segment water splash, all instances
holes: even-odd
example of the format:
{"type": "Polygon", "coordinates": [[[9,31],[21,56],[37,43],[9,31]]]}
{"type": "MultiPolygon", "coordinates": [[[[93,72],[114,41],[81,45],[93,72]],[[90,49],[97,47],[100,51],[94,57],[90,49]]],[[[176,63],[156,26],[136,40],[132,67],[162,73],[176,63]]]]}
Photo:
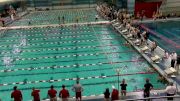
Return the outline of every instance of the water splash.
{"type": "Polygon", "coordinates": [[[27,44],[27,39],[23,38],[20,42],[20,46],[26,46],[27,44]]]}
{"type": "Polygon", "coordinates": [[[3,57],[3,64],[7,67],[12,65],[13,59],[10,57],[5,57],[7,56],[3,57]]]}
{"type": "Polygon", "coordinates": [[[13,54],[17,54],[21,52],[21,48],[20,50],[19,46],[15,45],[14,44],[12,52],[13,54]]]}

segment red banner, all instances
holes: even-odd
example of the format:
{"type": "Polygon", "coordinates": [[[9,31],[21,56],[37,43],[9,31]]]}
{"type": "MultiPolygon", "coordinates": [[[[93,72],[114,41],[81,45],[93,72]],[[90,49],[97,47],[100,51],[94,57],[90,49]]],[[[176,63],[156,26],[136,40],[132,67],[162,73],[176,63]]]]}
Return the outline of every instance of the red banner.
{"type": "Polygon", "coordinates": [[[141,17],[143,16],[147,18],[152,18],[153,12],[156,12],[160,7],[162,3],[161,1],[159,2],[140,2],[136,1],[135,4],[135,12],[134,13],[136,17],[138,13],[139,13],[141,17]]]}

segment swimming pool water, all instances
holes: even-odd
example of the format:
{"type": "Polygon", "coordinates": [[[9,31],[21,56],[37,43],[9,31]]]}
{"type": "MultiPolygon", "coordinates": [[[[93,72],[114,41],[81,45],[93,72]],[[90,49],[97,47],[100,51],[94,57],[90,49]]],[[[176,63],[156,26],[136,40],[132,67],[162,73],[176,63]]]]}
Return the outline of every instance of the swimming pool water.
{"type": "MultiPolygon", "coordinates": [[[[127,41],[114,31],[112,27],[108,25],[84,25],[75,27],[74,26],[54,27],[49,27],[39,28],[37,27],[28,29],[22,28],[23,29],[3,30],[1,31],[0,50],[0,97],[3,101],[9,101],[12,90],[15,85],[22,91],[24,100],[27,101],[32,99],[31,95],[31,91],[32,87],[34,87],[41,90],[40,94],[42,99],[47,99],[47,92],[51,85],[54,85],[56,90],[59,92],[63,83],[67,88],[70,92],[71,97],[75,96],[71,89],[71,88],[75,83],[78,77],[84,89],[83,96],[98,95],[102,94],[106,88],[110,88],[110,91],[113,84],[118,89],[118,77],[116,71],[118,67],[120,70],[120,81],[125,78],[128,85],[127,90],[132,91],[142,89],[146,78],[150,78],[150,80],[154,86],[155,89],[162,89],[166,86],[164,84],[157,82],[158,74],[146,61],[142,56],[135,51],[131,46],[126,46],[123,44],[127,41]]],[[[79,16],[79,22],[93,22],[97,13],[94,9],[78,9],[74,10],[70,10],[60,10],[48,11],[34,12],[29,14],[25,16],[21,19],[15,22],[11,26],[27,26],[30,20],[32,25],[39,25],[58,24],[58,17],[66,16],[65,23],[75,23],[74,19],[79,16]]],[[[99,21],[104,21],[100,17],[99,21]]]]}
{"type": "MultiPolygon", "coordinates": [[[[76,19],[79,19],[79,23],[88,22],[95,22],[95,16],[98,15],[96,11],[94,10],[96,9],[72,9],[68,10],[60,10],[44,11],[38,11],[32,12],[29,14],[23,17],[24,18],[17,21],[10,25],[11,26],[21,26],[26,25],[26,26],[30,25],[30,26],[35,25],[39,25],[56,24],[61,24],[63,23],[62,18],[64,15],[65,19],[65,23],[76,23],[76,19]],[[31,22],[31,24],[28,23],[31,22]],[[60,17],[60,22],[59,20],[60,17]]],[[[98,21],[105,21],[101,18],[99,18],[98,21]]]]}
{"type": "Polygon", "coordinates": [[[144,25],[149,29],[153,31],[155,33],[151,33],[150,35],[150,39],[151,39],[157,42],[159,46],[166,50],[170,52],[174,52],[173,51],[177,52],[177,54],[180,54],[180,21],[178,20],[171,20],[173,21],[169,20],[171,21],[159,21],[151,23],[145,23],[144,25]]]}
{"type": "Polygon", "coordinates": [[[31,99],[30,92],[31,94],[31,88],[35,87],[41,90],[41,99],[47,98],[47,90],[49,89],[50,85],[54,85],[56,90],[60,90],[62,84],[65,84],[70,92],[70,97],[74,96],[74,94],[71,90],[71,87],[74,85],[77,78],[80,78],[80,82],[83,86],[84,90],[83,95],[87,96],[94,95],[98,95],[103,93],[106,88],[111,88],[112,85],[118,86],[117,83],[117,76],[115,70],[120,67],[120,81],[124,78],[128,84],[127,90],[132,91],[142,89],[145,82],[143,81],[147,78],[150,78],[150,80],[153,84],[155,89],[161,89],[166,86],[157,82],[158,73],[131,47],[124,46],[125,40],[115,32],[113,30],[110,26],[100,25],[94,25],[92,26],[78,26],[77,28],[71,27],[61,27],[39,28],[25,29],[9,30],[5,31],[3,36],[0,41],[0,59],[1,57],[0,66],[0,84],[8,84],[1,86],[0,91],[0,98],[6,101],[10,101],[10,94],[12,90],[13,86],[17,85],[20,90],[22,90],[24,98],[26,101],[31,99]],[[9,59],[10,64],[4,62],[9,59]],[[56,82],[52,82],[49,80],[57,80],[56,82]],[[14,84],[19,82],[23,84],[14,84]]]}

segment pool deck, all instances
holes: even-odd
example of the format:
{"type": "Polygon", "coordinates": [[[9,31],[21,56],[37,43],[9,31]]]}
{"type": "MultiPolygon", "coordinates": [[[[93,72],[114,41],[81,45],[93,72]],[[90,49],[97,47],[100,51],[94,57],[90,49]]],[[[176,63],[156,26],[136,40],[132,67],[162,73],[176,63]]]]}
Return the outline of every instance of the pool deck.
{"type": "Polygon", "coordinates": [[[159,22],[163,22],[175,20],[180,20],[180,17],[174,17],[174,18],[160,19],[155,20],[151,19],[141,20],[135,20],[134,23],[146,23],[159,22]]]}
{"type": "Polygon", "coordinates": [[[0,30],[4,30],[15,29],[24,29],[37,28],[52,27],[56,27],[67,26],[71,26],[75,25],[79,26],[86,25],[97,25],[110,24],[110,21],[100,21],[96,22],[91,22],[79,23],[75,23],[61,24],[56,24],[42,25],[27,26],[20,26],[6,27],[0,27],[0,30]]]}
{"type": "Polygon", "coordinates": [[[179,74],[174,76],[177,76],[175,77],[171,76],[167,76],[167,75],[164,70],[166,69],[166,67],[163,61],[161,61],[163,60],[159,61],[159,63],[156,63],[152,61],[150,56],[147,54],[143,52],[142,51],[140,47],[135,45],[134,44],[129,38],[128,40],[128,37],[122,34],[124,33],[119,29],[119,25],[118,27],[116,26],[118,25],[114,26],[115,24],[116,23],[117,24],[117,22],[115,21],[113,21],[114,25],[113,25],[115,29],[121,34],[119,35],[121,35],[135,48],[148,62],[162,75],[170,82],[174,82],[177,87],[178,92],[180,88],[180,75],[179,74]]]}
{"type": "MultiPolygon", "coordinates": [[[[123,101],[124,99],[124,101],[128,99],[128,100],[135,99],[143,99],[144,98],[143,95],[143,91],[138,91],[136,92],[128,92],[126,96],[120,96],[120,101],[123,101]]],[[[94,95],[86,97],[87,96],[82,97],[82,100],[85,101],[104,101],[104,95],[102,94],[103,95],[96,96],[94,95]]],[[[165,94],[164,90],[152,90],[151,93],[151,97],[166,96],[166,92],[165,94]]],[[[155,101],[167,101],[164,99],[154,99],[156,100],[152,100],[155,101]]],[[[69,98],[69,100],[67,101],[74,101],[75,100],[74,96],[73,98],[69,98]]],[[[177,98],[175,99],[173,100],[175,101],[179,101],[179,99],[177,98]]],[[[48,99],[44,100],[42,101],[51,101],[48,99]]],[[[58,100],[58,101],[62,101],[59,97],[58,100]]]]}

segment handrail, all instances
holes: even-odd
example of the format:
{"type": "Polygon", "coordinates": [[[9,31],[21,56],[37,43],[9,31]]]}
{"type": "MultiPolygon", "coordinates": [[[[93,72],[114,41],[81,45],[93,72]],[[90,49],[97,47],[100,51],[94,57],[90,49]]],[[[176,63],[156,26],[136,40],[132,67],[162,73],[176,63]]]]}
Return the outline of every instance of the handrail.
{"type": "Polygon", "coordinates": [[[171,98],[176,98],[180,99],[180,96],[178,95],[174,95],[176,96],[165,96],[151,97],[143,98],[133,99],[119,100],[115,100],[118,101],[131,101],[144,100],[156,99],[160,99],[171,98]]]}

